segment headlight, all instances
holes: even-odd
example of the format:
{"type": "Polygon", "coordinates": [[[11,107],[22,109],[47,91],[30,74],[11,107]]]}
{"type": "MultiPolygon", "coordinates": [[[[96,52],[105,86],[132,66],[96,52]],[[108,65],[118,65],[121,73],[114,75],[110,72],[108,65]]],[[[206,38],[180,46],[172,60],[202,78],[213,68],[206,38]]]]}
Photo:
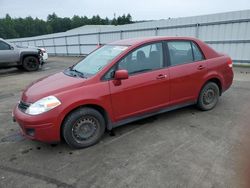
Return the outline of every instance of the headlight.
{"type": "Polygon", "coordinates": [[[34,103],[29,106],[25,112],[26,113],[30,115],[37,115],[48,111],[60,105],[62,103],[54,96],[50,96],[43,98],[34,103]]]}

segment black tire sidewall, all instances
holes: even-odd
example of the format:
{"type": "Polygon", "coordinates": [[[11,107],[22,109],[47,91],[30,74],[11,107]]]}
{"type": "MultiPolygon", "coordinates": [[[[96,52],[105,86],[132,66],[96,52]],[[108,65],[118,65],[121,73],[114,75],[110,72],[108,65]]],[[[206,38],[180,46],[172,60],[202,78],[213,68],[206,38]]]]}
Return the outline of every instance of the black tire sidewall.
{"type": "Polygon", "coordinates": [[[78,149],[88,147],[93,145],[99,142],[105,131],[105,121],[103,117],[97,110],[90,108],[81,108],[74,111],[67,116],[63,124],[62,129],[62,135],[66,142],[70,147],[78,149]],[[94,136],[94,137],[87,141],[83,143],[80,143],[75,140],[72,134],[72,128],[74,124],[79,118],[83,117],[84,116],[93,116],[98,122],[97,132],[94,136]]]}
{"type": "Polygon", "coordinates": [[[39,61],[37,57],[32,56],[28,56],[23,59],[23,64],[22,62],[23,67],[25,70],[30,72],[31,71],[37,71],[39,68],[39,61]],[[33,68],[29,68],[31,67],[27,66],[27,61],[28,63],[29,59],[34,59],[36,64],[37,65],[33,68]]]}
{"type": "Polygon", "coordinates": [[[220,94],[219,88],[217,84],[213,82],[208,82],[202,89],[199,95],[198,103],[197,104],[198,106],[201,110],[205,111],[213,109],[216,105],[218,101],[219,97],[219,92],[220,94]],[[214,99],[213,103],[209,104],[204,104],[203,98],[204,92],[208,89],[210,88],[213,89],[215,92],[216,96],[215,97],[215,101],[214,99]]]}

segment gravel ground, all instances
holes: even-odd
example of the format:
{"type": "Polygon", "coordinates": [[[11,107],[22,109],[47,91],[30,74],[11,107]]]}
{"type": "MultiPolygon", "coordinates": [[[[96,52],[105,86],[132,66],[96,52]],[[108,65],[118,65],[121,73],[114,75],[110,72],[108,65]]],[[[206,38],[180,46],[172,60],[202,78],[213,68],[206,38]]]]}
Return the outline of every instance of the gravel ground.
{"type": "Polygon", "coordinates": [[[176,187],[201,188],[250,187],[249,177],[250,173],[250,139],[250,68],[234,68],[235,74],[234,82],[231,88],[223,94],[216,108],[207,112],[202,112],[191,106],[135,122],[115,129],[115,135],[111,136],[107,132],[99,144],[89,148],[80,150],[72,150],[64,143],[52,145],[27,140],[20,135],[18,125],[12,122],[11,111],[19,99],[22,91],[28,84],[37,79],[60,71],[76,63],[80,59],[75,57],[50,57],[48,62],[41,71],[29,73],[20,71],[14,68],[0,70],[0,152],[0,187],[36,188],[41,187],[118,187],[176,187]]]}

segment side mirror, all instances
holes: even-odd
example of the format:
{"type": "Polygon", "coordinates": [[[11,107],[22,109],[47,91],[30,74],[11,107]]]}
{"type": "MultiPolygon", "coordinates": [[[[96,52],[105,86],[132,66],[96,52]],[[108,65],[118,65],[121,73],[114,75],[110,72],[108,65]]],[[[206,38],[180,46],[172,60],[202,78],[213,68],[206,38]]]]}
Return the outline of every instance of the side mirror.
{"type": "Polygon", "coordinates": [[[114,76],[115,80],[121,80],[128,79],[129,75],[127,70],[118,70],[116,71],[114,76]]]}
{"type": "Polygon", "coordinates": [[[14,47],[12,46],[9,47],[11,48],[9,49],[14,50],[14,47]]]}

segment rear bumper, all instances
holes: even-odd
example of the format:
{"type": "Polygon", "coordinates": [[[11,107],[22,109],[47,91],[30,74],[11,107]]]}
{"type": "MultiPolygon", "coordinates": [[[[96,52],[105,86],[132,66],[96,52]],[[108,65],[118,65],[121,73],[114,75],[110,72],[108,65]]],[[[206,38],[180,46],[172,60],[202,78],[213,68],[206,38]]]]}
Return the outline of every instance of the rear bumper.
{"type": "Polygon", "coordinates": [[[54,122],[44,118],[43,116],[31,116],[24,113],[19,110],[17,106],[16,106],[13,112],[13,119],[17,122],[21,129],[22,134],[27,138],[33,140],[35,140],[43,142],[52,143],[59,142],[60,140],[60,127],[54,122]]]}
{"type": "Polygon", "coordinates": [[[229,89],[233,82],[234,74],[232,68],[231,71],[224,72],[224,82],[222,90],[222,92],[224,92],[229,89]]]}

